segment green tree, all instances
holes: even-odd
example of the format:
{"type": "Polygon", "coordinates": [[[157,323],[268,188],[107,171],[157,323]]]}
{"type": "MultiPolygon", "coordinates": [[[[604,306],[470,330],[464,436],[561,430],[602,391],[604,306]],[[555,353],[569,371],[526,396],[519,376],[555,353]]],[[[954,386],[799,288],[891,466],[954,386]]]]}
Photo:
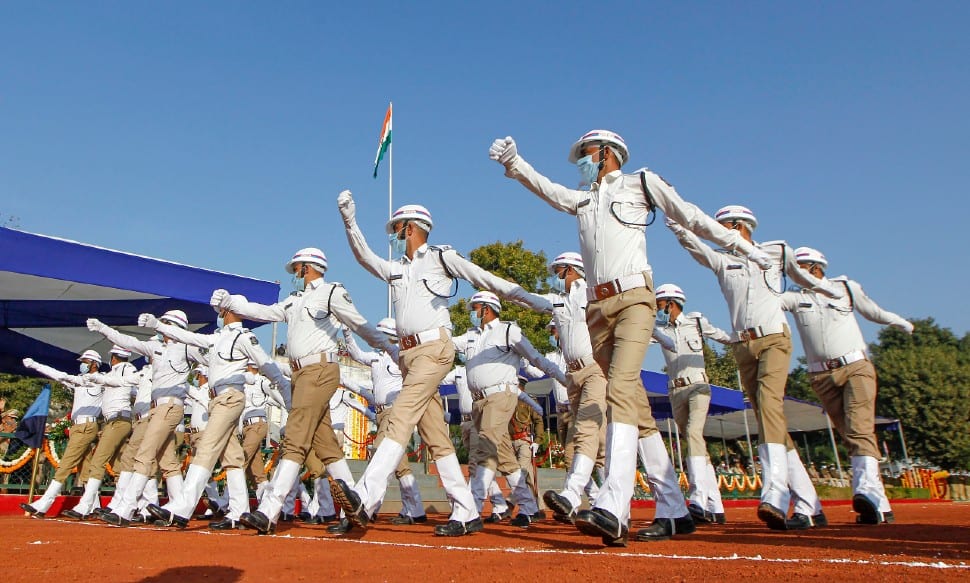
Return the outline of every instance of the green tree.
{"type": "Polygon", "coordinates": [[[786,388],[786,395],[794,398],[813,403],[820,404],[819,398],[811,387],[808,373],[806,357],[802,356],[797,359],[798,366],[791,370],[788,376],[786,388]]]}
{"type": "Polygon", "coordinates": [[[958,339],[950,329],[939,327],[932,318],[914,321],[915,330],[911,336],[897,329],[888,327],[881,331],[877,342],[870,347],[880,386],[877,401],[877,414],[899,418],[903,424],[910,456],[923,458],[949,469],[970,467],[970,396],[970,334],[958,339]]]}
{"type": "MultiPolygon", "coordinates": [[[[547,280],[547,259],[544,252],[534,252],[525,248],[522,240],[509,243],[496,242],[476,248],[469,255],[470,260],[484,269],[504,279],[515,282],[530,292],[541,293],[548,293],[550,289],[547,280]]],[[[524,334],[540,353],[551,351],[552,347],[548,340],[548,333],[545,327],[551,319],[550,315],[536,312],[530,309],[513,304],[502,300],[501,320],[516,322],[522,329],[524,334]]],[[[456,336],[462,334],[470,327],[470,308],[467,303],[467,298],[462,298],[449,308],[456,336]]]]}
{"type": "Polygon", "coordinates": [[[740,389],[737,373],[738,368],[732,352],[729,347],[723,348],[720,352],[716,349],[711,347],[708,342],[704,342],[704,358],[706,371],[711,384],[724,387],[736,389],[740,389]]]}
{"type": "Polygon", "coordinates": [[[36,398],[44,384],[50,384],[52,389],[50,412],[50,416],[60,416],[68,411],[73,400],[71,393],[61,384],[49,379],[26,377],[4,373],[0,373],[0,397],[6,399],[6,409],[17,409],[23,414],[36,398]]]}

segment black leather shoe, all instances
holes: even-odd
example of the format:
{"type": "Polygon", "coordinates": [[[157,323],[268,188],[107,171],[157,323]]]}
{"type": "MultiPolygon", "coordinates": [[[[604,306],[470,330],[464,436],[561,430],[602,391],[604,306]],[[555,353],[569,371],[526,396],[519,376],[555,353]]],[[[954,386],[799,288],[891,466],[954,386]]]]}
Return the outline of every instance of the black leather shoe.
{"type": "Polygon", "coordinates": [[[245,530],[246,526],[240,522],[229,518],[225,518],[218,521],[209,522],[209,529],[214,530],[245,530]]]}
{"type": "Polygon", "coordinates": [[[794,513],[792,517],[786,521],[784,530],[805,530],[816,527],[824,527],[828,525],[825,515],[822,513],[812,516],[799,513],[794,513]]]}
{"type": "Polygon", "coordinates": [[[81,521],[86,520],[91,516],[89,515],[84,515],[72,509],[62,512],[62,515],[68,518],[81,521]]]}
{"type": "Polygon", "coordinates": [[[390,520],[390,523],[394,525],[411,525],[419,523],[423,523],[427,522],[427,516],[425,515],[414,517],[408,515],[402,514],[398,514],[390,520]]]}
{"type": "Polygon", "coordinates": [[[154,504],[149,504],[146,508],[149,514],[156,519],[155,526],[173,526],[179,528],[187,528],[189,520],[185,518],[176,515],[170,511],[154,504]]]}
{"type": "Polygon", "coordinates": [[[720,525],[726,524],[726,517],[725,513],[712,513],[714,523],[720,525]]]}
{"type": "Polygon", "coordinates": [[[335,514],[327,515],[317,517],[318,521],[318,524],[329,524],[338,521],[339,517],[335,514]]]}
{"type": "Polygon", "coordinates": [[[139,524],[139,525],[148,523],[148,521],[144,515],[139,512],[135,512],[130,520],[130,524],[139,524]]]}
{"type": "Polygon", "coordinates": [[[96,518],[100,518],[101,515],[105,513],[111,511],[104,508],[96,508],[91,512],[91,517],[96,518]]]}
{"type": "Polygon", "coordinates": [[[484,527],[481,518],[476,518],[472,520],[464,523],[456,520],[450,520],[444,525],[439,525],[435,527],[434,532],[435,536],[453,537],[462,536],[482,531],[484,527]]]}
{"type": "Polygon", "coordinates": [[[763,503],[758,505],[757,514],[758,518],[767,524],[770,529],[777,530],[786,530],[786,513],[768,503],[763,503]]]}
{"type": "Polygon", "coordinates": [[[547,518],[545,511],[541,510],[539,510],[531,516],[532,522],[534,522],[544,520],[547,518]]]}
{"type": "Polygon", "coordinates": [[[558,513],[554,513],[553,518],[556,521],[565,524],[574,525],[574,520],[572,516],[562,514],[558,513]]]}
{"type": "Polygon", "coordinates": [[[101,515],[100,519],[105,522],[112,525],[122,527],[126,527],[130,525],[130,520],[124,518],[113,512],[106,512],[101,515]]]}
{"type": "Polygon", "coordinates": [[[296,519],[296,515],[285,513],[281,513],[278,519],[280,523],[281,522],[287,523],[292,522],[296,519]]]}
{"type": "Polygon", "coordinates": [[[326,529],[328,533],[341,535],[349,532],[353,529],[355,525],[347,518],[342,518],[338,523],[331,525],[326,529]]]}
{"type": "Polygon", "coordinates": [[[342,480],[334,478],[331,482],[331,493],[333,498],[344,511],[348,519],[356,525],[365,529],[370,521],[370,517],[364,509],[361,501],[359,495],[342,480]]]}
{"type": "Polygon", "coordinates": [[[246,526],[257,531],[260,534],[269,534],[273,531],[273,526],[266,515],[257,510],[251,513],[243,513],[240,518],[240,522],[246,526]]]}
{"type": "Polygon", "coordinates": [[[21,509],[28,513],[31,517],[40,518],[44,518],[43,514],[31,505],[26,503],[20,503],[19,505],[21,509]]]}
{"type": "Polygon", "coordinates": [[[695,504],[691,503],[686,507],[690,516],[696,524],[709,524],[714,522],[713,514],[695,504]]]}
{"type": "Polygon", "coordinates": [[[532,521],[532,516],[522,513],[520,513],[514,518],[510,521],[510,525],[518,527],[525,529],[529,528],[532,521]]]}
{"type": "Polygon", "coordinates": [[[884,522],[889,523],[894,522],[894,517],[892,512],[884,513],[880,512],[875,504],[867,497],[861,494],[855,494],[852,499],[853,510],[858,513],[856,520],[856,524],[863,524],[876,525],[884,522]]]}
{"type": "Polygon", "coordinates": [[[503,518],[501,514],[496,513],[492,513],[488,518],[483,519],[483,523],[496,524],[502,522],[503,518]]]}
{"type": "Polygon", "coordinates": [[[685,535],[695,532],[696,528],[690,514],[673,519],[669,518],[656,518],[649,527],[639,530],[636,536],[636,540],[641,541],[657,541],[668,540],[675,535],[685,535]]]}
{"type": "Polygon", "coordinates": [[[543,500],[548,508],[554,511],[554,519],[556,514],[568,516],[573,515],[573,511],[572,505],[567,498],[554,491],[550,490],[543,493],[543,500]]]}
{"type": "Polygon", "coordinates": [[[620,524],[619,520],[610,512],[599,508],[594,508],[590,510],[583,510],[576,513],[574,524],[580,532],[590,536],[598,536],[602,538],[604,544],[608,546],[626,546],[628,538],[629,527],[625,524],[620,524]]]}
{"type": "Polygon", "coordinates": [[[311,518],[311,516],[309,512],[300,512],[297,516],[297,517],[300,521],[305,522],[309,519],[311,518]]]}
{"type": "Polygon", "coordinates": [[[309,525],[318,525],[322,524],[322,518],[315,516],[310,516],[307,518],[302,520],[303,523],[309,525]]]}

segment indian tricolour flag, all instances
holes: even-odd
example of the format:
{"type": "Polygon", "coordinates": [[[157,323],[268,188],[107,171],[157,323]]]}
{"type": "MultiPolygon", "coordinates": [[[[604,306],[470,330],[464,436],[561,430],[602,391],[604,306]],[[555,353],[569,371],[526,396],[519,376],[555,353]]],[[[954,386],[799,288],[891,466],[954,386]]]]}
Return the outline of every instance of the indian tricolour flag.
{"type": "Polygon", "coordinates": [[[392,137],[392,104],[389,104],[385,117],[380,135],[379,144],[376,156],[373,176],[376,179],[379,165],[391,143],[392,137]]]}

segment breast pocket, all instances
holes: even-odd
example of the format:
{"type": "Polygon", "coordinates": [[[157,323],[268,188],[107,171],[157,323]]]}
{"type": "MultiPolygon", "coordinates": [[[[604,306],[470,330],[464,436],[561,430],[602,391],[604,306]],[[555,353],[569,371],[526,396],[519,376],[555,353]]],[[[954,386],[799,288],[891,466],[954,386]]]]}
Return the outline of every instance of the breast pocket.
{"type": "Polygon", "coordinates": [[[685,341],[689,349],[694,352],[703,352],[703,340],[699,338],[689,338],[685,341]]]}
{"type": "Polygon", "coordinates": [[[614,220],[626,227],[636,229],[644,229],[647,225],[648,209],[644,200],[635,200],[624,197],[624,199],[620,199],[610,202],[609,207],[609,211],[614,220]]]}

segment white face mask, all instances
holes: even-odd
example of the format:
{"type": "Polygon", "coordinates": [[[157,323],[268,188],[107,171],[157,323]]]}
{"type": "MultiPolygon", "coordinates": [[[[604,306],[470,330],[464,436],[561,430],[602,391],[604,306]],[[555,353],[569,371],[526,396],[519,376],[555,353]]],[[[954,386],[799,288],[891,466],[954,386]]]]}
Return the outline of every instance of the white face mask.
{"type": "Polygon", "coordinates": [[[83,361],[80,365],[79,370],[81,374],[86,374],[90,372],[91,368],[89,364],[83,361]]]}

